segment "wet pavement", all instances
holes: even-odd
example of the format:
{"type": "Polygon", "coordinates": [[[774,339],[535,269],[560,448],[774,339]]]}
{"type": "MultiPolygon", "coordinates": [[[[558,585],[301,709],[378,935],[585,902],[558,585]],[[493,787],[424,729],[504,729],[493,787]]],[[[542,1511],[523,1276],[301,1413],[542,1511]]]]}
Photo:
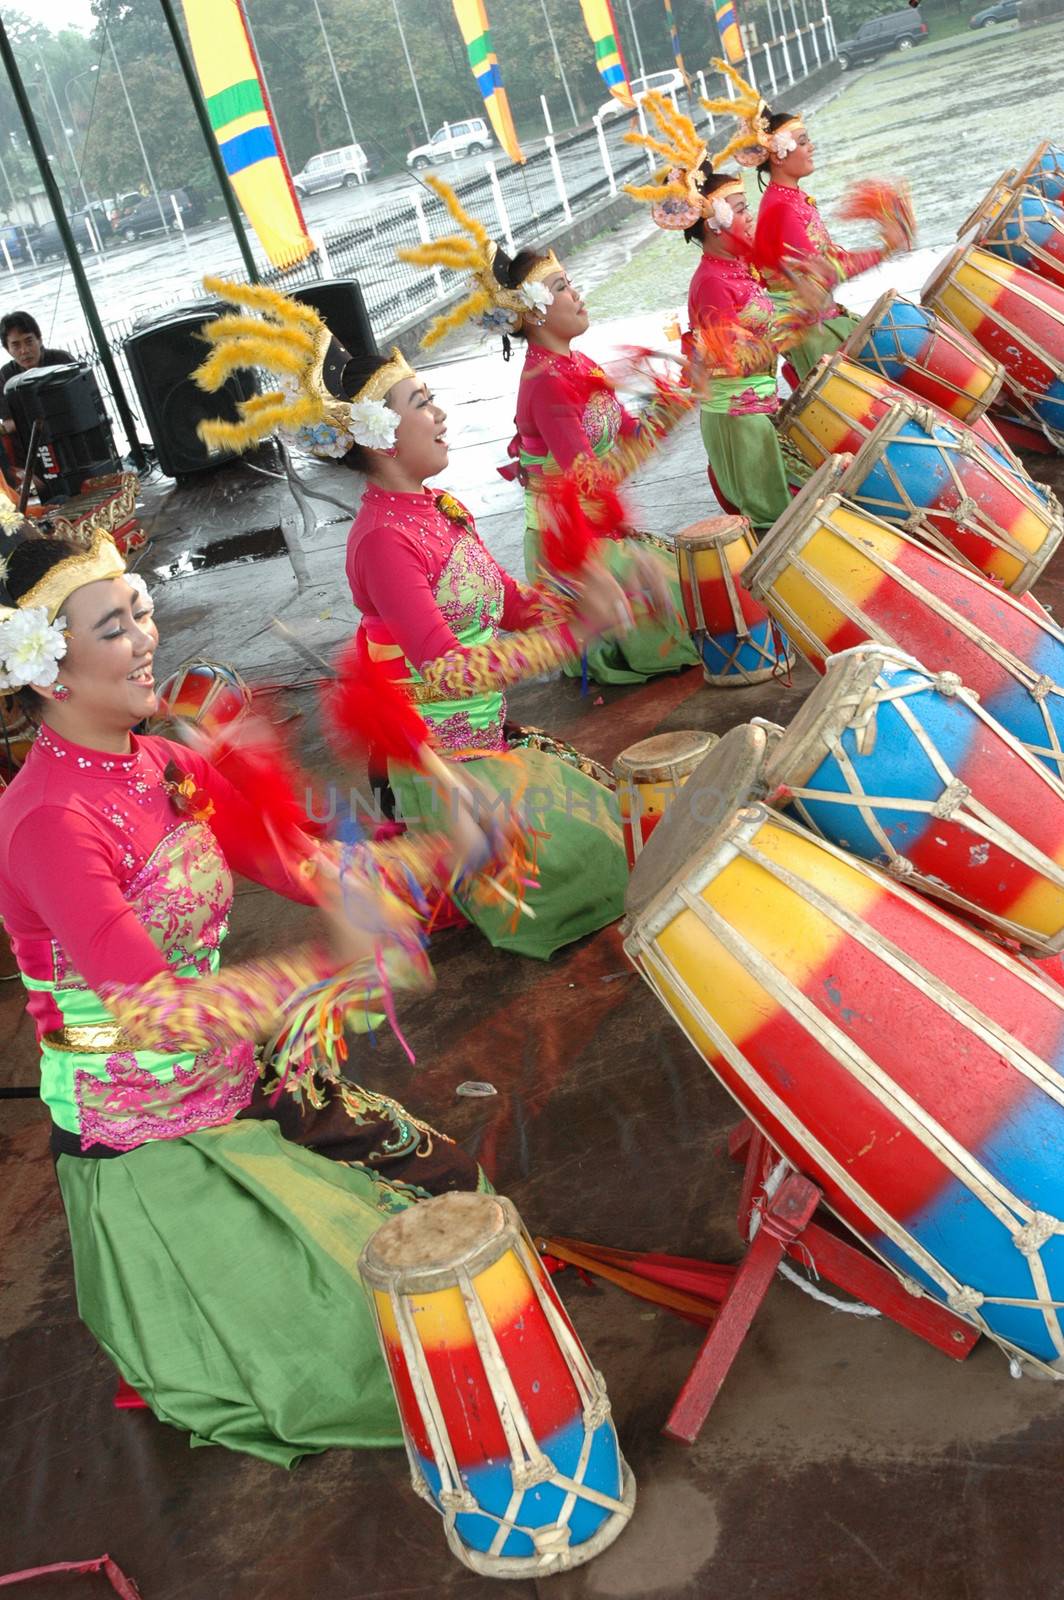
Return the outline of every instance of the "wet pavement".
{"type": "MultiPolygon", "coordinates": [[[[1060,1597],[1060,1487],[1064,1456],[1064,1387],[1009,1376],[1006,1360],[984,1340],[964,1364],[952,1363],[889,1323],[835,1313],[777,1280],[695,1447],[666,1442],[659,1429],[701,1341],[699,1328],[568,1271],[557,1283],[606,1386],[640,1496],[631,1526],[609,1552],[570,1576],[513,1584],[507,1593],[570,1600],[857,1600],[1015,1600],[1021,1592],[1060,1597]]],[[[431,1600],[497,1592],[450,1557],[433,1513],[411,1493],[403,1452],[327,1453],[288,1473],[218,1449],[189,1450],[186,1438],[145,1414],[113,1409],[114,1372],[77,1319],[63,1218],[38,1102],[0,1102],[0,1360],[3,1364],[0,1570],[110,1551],[150,1600],[431,1600]]],[[[666,1013],[627,965],[614,927],[542,964],[494,952],[469,930],[435,940],[436,992],[402,1014],[415,1067],[390,1037],[358,1052],[355,1073],[403,1099],[475,1152],[533,1230],[720,1260],[738,1258],[737,1175],[722,1147],[737,1112],[666,1013]],[[454,1092],[465,1079],[492,1081],[499,1095],[471,1102],[454,1092]]],[[[337,776],[319,735],[309,669],[267,626],[277,613],[317,652],[348,638],[355,620],[341,572],[348,516],[322,502],[320,527],[305,541],[310,582],[300,593],[284,554],[156,581],[163,670],[198,652],[229,658],[255,679],[279,681],[305,760],[322,775],[337,776]]],[[[657,729],[724,729],[758,714],[786,723],[814,681],[801,664],[789,682],[736,691],[708,691],[695,670],[639,688],[591,690],[561,679],[515,691],[511,714],[565,736],[602,760],[657,729]]],[[[519,567],[520,513],[517,492],[494,473],[509,436],[517,369],[465,342],[431,363],[431,381],[451,414],[452,462],[445,480],[475,511],[487,543],[508,566],[519,567]]],[[[147,496],[154,542],[143,569],[196,566],[189,553],[247,532],[273,538],[292,502],[273,480],[239,468],[147,496]]],[[[574,261],[602,316],[611,296],[630,296],[586,341],[596,353],[634,336],[658,337],[673,295],[659,277],[636,304],[631,283],[643,273],[645,222],[636,218],[574,261]]],[[[697,429],[689,422],[644,475],[637,493],[644,525],[668,533],[712,512],[697,429]]],[[[242,884],[226,955],[234,961],[288,944],[306,928],[309,912],[242,884]]],[[[0,985],[1,1083],[34,1084],[37,1055],[17,984],[0,985]]],[[[1010,149],[984,153],[986,182],[1051,128],[1042,97],[1010,149]]],[[[845,87],[851,98],[932,64],[917,52],[845,87]]],[[[353,507],[358,480],[315,465],[307,481],[353,507]]],[[[1036,592],[1064,616],[1064,569],[1060,556],[1036,592]]],[[[47,1600],[80,1592],[66,1580],[26,1590],[47,1600]]],[[[1009,42],[997,36],[980,61],[989,71],[1009,42]]]]}

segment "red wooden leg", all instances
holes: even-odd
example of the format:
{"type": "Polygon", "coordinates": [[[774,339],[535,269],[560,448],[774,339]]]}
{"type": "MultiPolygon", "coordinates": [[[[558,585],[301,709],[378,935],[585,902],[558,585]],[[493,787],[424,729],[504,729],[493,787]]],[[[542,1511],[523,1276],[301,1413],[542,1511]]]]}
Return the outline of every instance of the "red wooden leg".
{"type": "Polygon", "coordinates": [[[740,1348],[787,1247],[806,1228],[821,1197],[817,1187],[796,1173],[790,1174],[763,1213],[761,1225],[738,1270],[711,1331],[706,1338],[665,1425],[664,1434],[681,1442],[694,1442],[740,1348]]]}

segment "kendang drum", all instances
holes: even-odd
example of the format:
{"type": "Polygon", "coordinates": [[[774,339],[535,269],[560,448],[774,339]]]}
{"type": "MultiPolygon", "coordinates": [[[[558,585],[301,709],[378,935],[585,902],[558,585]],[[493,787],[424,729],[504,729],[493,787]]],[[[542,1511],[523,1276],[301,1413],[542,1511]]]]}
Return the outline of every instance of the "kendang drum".
{"type": "Polygon", "coordinates": [[[236,669],[226,664],[203,659],[194,659],[183,664],[159,689],[160,710],[157,720],[162,724],[185,722],[211,734],[242,716],[252,703],[251,691],[236,669]]]}
{"type": "Polygon", "coordinates": [[[718,687],[742,687],[783,675],[793,663],[793,655],[767,612],[742,590],[736,578],[756,546],[749,524],[742,516],[728,515],[702,520],[675,535],[675,550],[686,620],[703,660],[705,682],[718,687]]]}
{"type": "Polygon", "coordinates": [[[904,388],[966,423],[974,424],[998,396],[1004,374],[1000,364],[945,321],[889,289],[876,303],[842,346],[844,358],[871,371],[890,384],[904,388]]]}
{"type": "Polygon", "coordinates": [[[628,863],[632,866],[668,806],[677,796],[692,772],[718,741],[716,734],[692,730],[682,730],[653,736],[627,747],[614,761],[613,770],[628,863]]]}
{"type": "Polygon", "coordinates": [[[745,805],[742,781],[730,793],[720,789],[716,819],[707,825],[675,807],[650,841],[630,880],[627,954],[720,1081],[788,1163],[820,1187],[828,1206],[918,1294],[928,1293],[1022,1359],[1064,1376],[1064,1336],[1055,1306],[1064,1298],[1064,1172],[1059,1157],[1064,1144],[1064,993],[955,918],[767,807],[745,805]]]}
{"type": "Polygon", "coordinates": [[[824,464],[785,511],[744,572],[744,583],[787,627],[795,645],[821,674],[830,655],[867,641],[896,647],[918,659],[933,673],[955,671],[967,687],[978,695],[983,708],[1059,778],[1064,776],[1064,636],[1031,595],[1018,600],[842,498],[835,492],[848,462],[844,456],[824,464]]]}
{"type": "Polygon", "coordinates": [[[1014,167],[1005,171],[993,184],[981,201],[965,218],[956,231],[957,240],[962,240],[998,215],[1010,197],[1016,192],[1017,172],[1014,167]]]}
{"type": "Polygon", "coordinates": [[[824,678],[770,745],[763,777],[766,802],[801,820],[810,830],[865,860],[885,867],[909,886],[936,897],[1041,956],[1064,949],[1064,787],[981,707],[954,673],[932,674],[913,658],[887,647],[867,643],[830,658],[824,678]]]}
{"type": "Polygon", "coordinates": [[[1005,388],[1058,448],[1064,448],[1064,290],[970,242],[957,248],[944,259],[922,291],[923,303],[970,335],[1005,368],[1005,388]]]}
{"type": "Polygon", "coordinates": [[[1028,160],[1015,174],[1014,186],[1018,188],[1026,187],[1044,195],[1049,201],[1064,205],[1064,149],[1043,140],[1028,160]]]}
{"type": "Polygon", "coordinates": [[[1006,453],[984,443],[951,418],[911,397],[870,396],[867,424],[839,414],[838,403],[850,401],[853,366],[835,356],[818,368],[780,411],[779,430],[809,463],[819,465],[841,419],[840,439],[860,441],[851,465],[837,492],[888,521],[895,522],[1014,592],[1023,593],[1034,583],[1064,536],[1064,519],[1052,492],[1028,478],[1006,453]]]}
{"type": "Polygon", "coordinates": [[[592,1366],[511,1203],[500,1196],[452,1193],[420,1204],[385,1222],[364,1250],[359,1266],[375,1311],[380,1339],[395,1390],[415,1491],[442,1512],[448,1545],[463,1563],[480,1574],[503,1578],[542,1577],[583,1563],[608,1546],[626,1526],[635,1501],[635,1483],[618,1445],[603,1380],[592,1366]]]}
{"type": "Polygon", "coordinates": [[[985,219],[979,227],[975,241],[978,246],[1064,289],[1064,208],[1034,191],[1022,190],[1009,195],[993,216],[985,219]]]}

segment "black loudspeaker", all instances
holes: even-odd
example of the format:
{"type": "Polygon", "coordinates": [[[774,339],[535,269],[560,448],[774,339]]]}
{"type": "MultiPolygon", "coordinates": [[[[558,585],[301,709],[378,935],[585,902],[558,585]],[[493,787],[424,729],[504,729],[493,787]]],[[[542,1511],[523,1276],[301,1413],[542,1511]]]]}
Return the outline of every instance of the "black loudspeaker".
{"type": "Polygon", "coordinates": [[[38,452],[33,472],[44,482],[39,497],[43,501],[77,496],[86,477],[119,471],[121,463],[116,455],[110,422],[99,386],[91,368],[82,362],[29,369],[11,378],[4,390],[24,453],[28,452],[33,425],[37,423],[38,452]]]}
{"type": "Polygon", "coordinates": [[[204,393],[190,377],[210,351],[201,335],[204,324],[226,309],[214,301],[203,301],[164,315],[140,320],[124,343],[126,357],[162,472],[174,478],[209,470],[234,458],[234,452],[223,450],[209,451],[196,432],[199,422],[209,419],[237,420],[237,401],[249,399],[260,391],[256,372],[242,368],[232,374],[221,389],[212,394],[204,393]]]}
{"type": "Polygon", "coordinates": [[[355,280],[325,280],[308,284],[290,292],[291,296],[314,309],[326,324],[333,336],[354,356],[375,348],[373,331],[360,286],[355,280]]]}

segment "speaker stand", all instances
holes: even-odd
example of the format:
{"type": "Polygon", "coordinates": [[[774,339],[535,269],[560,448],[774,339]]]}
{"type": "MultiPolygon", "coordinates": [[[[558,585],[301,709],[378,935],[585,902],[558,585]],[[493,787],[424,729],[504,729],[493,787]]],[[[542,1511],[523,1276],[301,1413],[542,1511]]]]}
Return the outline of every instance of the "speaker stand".
{"type": "Polygon", "coordinates": [[[318,520],[309,502],[312,498],[335,506],[354,520],[354,509],[327,492],[309,486],[294,467],[288,446],[278,435],[274,435],[271,442],[275,445],[281,457],[284,473],[277,473],[253,463],[246,463],[252,470],[279,480],[283,477],[295,502],[299,515],[299,521],[292,512],[281,516],[280,528],[297,583],[297,594],[302,594],[311,583],[303,541],[316,531],[318,520]],[[300,536],[300,520],[303,528],[300,536]]]}

